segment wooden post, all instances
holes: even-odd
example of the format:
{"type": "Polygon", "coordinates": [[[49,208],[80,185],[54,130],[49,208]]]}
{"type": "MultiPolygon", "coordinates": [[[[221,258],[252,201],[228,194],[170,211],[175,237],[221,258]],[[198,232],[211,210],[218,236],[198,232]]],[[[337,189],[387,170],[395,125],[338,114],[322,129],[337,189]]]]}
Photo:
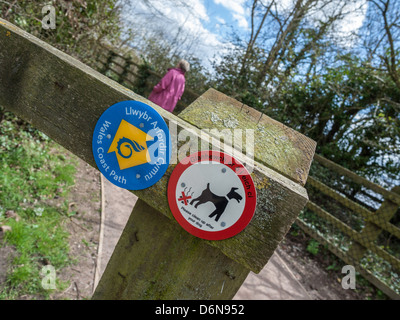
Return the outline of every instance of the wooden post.
{"type": "Polygon", "coordinates": [[[213,89],[209,89],[206,93],[201,96],[182,112],[178,116],[201,129],[207,129],[208,133],[218,140],[220,140],[222,130],[229,129],[233,134],[234,140],[238,140],[243,149],[243,153],[252,154],[256,162],[260,163],[300,185],[304,187],[315,151],[316,143],[312,140],[294,130],[250,107],[213,89]],[[251,129],[254,133],[254,146],[250,144],[253,150],[247,150],[245,131],[251,129]],[[238,129],[244,133],[236,136],[234,131],[238,129]]]}
{"type": "MultiPolygon", "coordinates": [[[[96,299],[193,298],[231,298],[249,271],[260,272],[308,200],[304,186],[315,148],[315,142],[271,119],[213,90],[196,100],[182,116],[177,117],[134,93],[76,60],[5,21],[0,19],[0,104],[35,126],[57,142],[95,167],[95,162],[91,150],[93,129],[101,114],[111,105],[122,100],[138,100],[151,105],[170,126],[173,141],[182,130],[192,133],[200,146],[207,146],[211,149],[219,145],[210,135],[199,129],[202,120],[212,121],[217,118],[210,113],[199,117],[191,117],[190,112],[198,113],[202,107],[210,112],[217,103],[220,122],[217,126],[237,124],[243,129],[247,122],[257,135],[254,155],[255,161],[252,175],[257,193],[258,203],[253,219],[243,231],[234,237],[220,241],[207,241],[198,239],[184,232],[174,219],[169,208],[167,196],[167,186],[169,178],[176,164],[173,159],[165,175],[152,187],[134,192],[141,199],[126,228],[94,295],[96,299]],[[188,118],[199,127],[189,124],[188,118]]],[[[238,151],[235,156],[241,163],[250,163],[252,158],[238,151]]],[[[178,141],[176,148],[180,148],[185,142],[178,141]]]]}
{"type": "MultiPolygon", "coordinates": [[[[167,219],[159,219],[156,211],[142,202],[138,202],[114,252],[93,297],[95,299],[205,299],[231,299],[240,287],[250,270],[244,266],[228,258],[221,252],[205,244],[206,242],[190,235],[174,223],[167,219]],[[143,239],[138,232],[141,228],[145,229],[143,239]],[[153,236],[147,238],[148,233],[153,236]]],[[[258,126],[259,131],[269,129],[269,134],[282,141],[282,145],[276,144],[265,149],[258,144],[255,154],[256,160],[265,161],[269,154],[273,154],[284,148],[291,151],[282,157],[291,157],[293,152],[297,152],[305,158],[310,154],[298,152],[299,146],[304,148],[305,143],[313,144],[305,138],[297,137],[303,144],[296,144],[296,140],[280,139],[287,136],[287,131],[296,136],[296,133],[267,117],[260,119],[261,114],[255,110],[244,106],[236,101],[217,91],[210,89],[178,116],[200,127],[213,128],[214,124],[207,123],[216,113],[229,111],[230,116],[225,115],[220,121],[228,119],[236,124],[236,129],[258,126]]],[[[310,165],[310,159],[303,161],[297,159],[301,171],[293,169],[292,159],[283,158],[286,160],[270,162],[271,166],[300,183],[304,181],[309,170],[305,164],[310,165]],[[305,175],[299,175],[300,171],[305,175]]],[[[264,198],[259,205],[264,207],[266,212],[275,213],[275,209],[264,198]]],[[[227,129],[224,125],[220,123],[220,129],[227,129]]]]}
{"type": "MultiPolygon", "coordinates": [[[[391,200],[385,199],[380,208],[374,213],[373,217],[381,222],[389,222],[397,211],[399,207],[399,205],[391,200]]],[[[367,222],[365,226],[360,233],[360,237],[367,242],[371,243],[375,241],[383,230],[378,226],[372,222],[367,222]]],[[[359,243],[355,241],[349,249],[348,253],[354,260],[358,262],[364,255],[367,250],[367,248],[359,243]]],[[[396,186],[390,191],[394,193],[400,194],[400,186],[396,186]]]]}
{"type": "Polygon", "coordinates": [[[133,211],[94,294],[92,299],[231,299],[235,294],[249,273],[248,269],[224,255],[220,250],[191,235],[178,225],[139,199],[133,211]]]}

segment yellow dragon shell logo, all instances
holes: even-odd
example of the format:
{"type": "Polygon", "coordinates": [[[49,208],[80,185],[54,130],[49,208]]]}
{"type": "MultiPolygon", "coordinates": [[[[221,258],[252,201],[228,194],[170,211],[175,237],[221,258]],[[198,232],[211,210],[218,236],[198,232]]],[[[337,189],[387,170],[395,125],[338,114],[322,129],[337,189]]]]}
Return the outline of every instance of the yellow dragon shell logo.
{"type": "Polygon", "coordinates": [[[121,170],[129,168],[150,162],[151,158],[147,146],[147,141],[151,141],[155,138],[124,120],[122,120],[119,126],[116,134],[107,153],[115,152],[120,169],[121,170]]]}

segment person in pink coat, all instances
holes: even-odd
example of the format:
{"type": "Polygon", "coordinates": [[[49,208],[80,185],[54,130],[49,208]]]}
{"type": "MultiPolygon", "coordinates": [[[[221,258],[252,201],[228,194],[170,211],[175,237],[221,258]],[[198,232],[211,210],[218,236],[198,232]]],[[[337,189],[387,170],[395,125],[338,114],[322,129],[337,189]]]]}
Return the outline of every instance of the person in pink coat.
{"type": "Polygon", "coordinates": [[[171,113],[173,111],[179,99],[180,100],[185,88],[185,73],[190,70],[190,64],[185,60],[180,60],[176,67],[168,69],[168,71],[158,84],[154,87],[148,99],[171,113]]]}

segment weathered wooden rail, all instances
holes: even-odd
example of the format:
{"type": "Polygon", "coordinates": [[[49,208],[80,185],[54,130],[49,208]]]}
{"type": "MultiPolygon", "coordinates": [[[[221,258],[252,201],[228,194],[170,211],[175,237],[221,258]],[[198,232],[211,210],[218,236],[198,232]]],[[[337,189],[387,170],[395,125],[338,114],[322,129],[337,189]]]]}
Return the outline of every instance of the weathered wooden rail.
{"type": "MultiPolygon", "coordinates": [[[[137,78],[138,80],[141,76],[139,73],[140,63],[133,58],[131,54],[127,53],[125,54],[116,49],[103,44],[100,48],[97,57],[97,61],[90,64],[94,69],[123,85],[131,89],[135,87],[137,78]]],[[[186,86],[182,99],[178,101],[176,108],[174,111],[175,114],[187,107],[187,106],[201,95],[190,88],[191,87],[186,86]]],[[[163,75],[158,74],[150,69],[146,69],[150,76],[146,81],[146,87],[147,97],[156,83],[157,84],[161,79],[163,75]]]]}
{"type": "MultiPolygon", "coordinates": [[[[400,206],[400,196],[396,190],[389,191],[343,167],[315,153],[314,160],[330,170],[370,190],[383,196],[386,202],[381,209],[375,212],[363,205],[351,200],[330,187],[322,183],[312,176],[308,177],[307,187],[311,186],[351,211],[346,215],[358,215],[368,224],[360,233],[356,231],[316,203],[308,201],[307,208],[317,214],[319,218],[336,226],[337,232],[341,232],[351,239],[355,244],[347,251],[343,251],[302,220],[296,219],[297,225],[310,235],[325,245],[335,254],[348,264],[354,265],[363,276],[389,296],[396,299],[400,296],[385,283],[380,280],[370,271],[361,266],[359,262],[367,251],[371,251],[392,265],[395,269],[399,270],[399,259],[376,244],[376,240],[383,229],[400,240],[400,228],[390,223],[390,219],[396,212],[396,205],[400,206]]],[[[99,54],[99,58],[94,67],[102,73],[107,75],[124,85],[132,88],[139,77],[138,71],[140,64],[132,60],[132,56],[120,52],[115,48],[103,46],[103,50],[99,54]]],[[[222,123],[211,122],[208,116],[210,112],[214,112],[214,118],[222,117],[222,119],[226,119],[226,114],[221,114],[212,109],[196,110],[199,119],[203,119],[208,121],[186,119],[194,125],[204,128],[213,128],[224,129],[222,123]]],[[[255,157],[266,166],[271,162],[272,153],[266,153],[259,149],[260,144],[256,144],[255,157]]],[[[151,76],[147,81],[148,93],[150,93],[152,86],[160,80],[162,76],[148,69],[151,76]]],[[[201,96],[189,88],[185,88],[185,102],[191,102],[201,96]]],[[[181,100],[177,108],[178,111],[187,108],[188,104],[181,100]]],[[[257,128],[254,123],[249,125],[250,120],[241,128],[257,128]]],[[[179,115],[184,118],[189,109],[184,111],[179,115]]]]}
{"type": "MultiPolygon", "coordinates": [[[[257,192],[258,201],[255,214],[250,224],[240,233],[232,238],[220,241],[206,241],[192,236],[182,229],[173,218],[167,201],[167,183],[176,162],[172,161],[164,177],[150,188],[135,192],[139,199],[126,226],[94,295],[93,299],[228,299],[232,298],[250,271],[260,272],[308,200],[306,191],[304,187],[315,149],[315,143],[306,137],[242,104],[211,89],[193,103],[183,115],[177,117],[67,55],[5,21],[0,19],[0,104],[33,125],[92,166],[96,167],[91,150],[93,130],[100,115],[111,105],[122,100],[135,100],[147,103],[157,110],[169,125],[173,139],[173,161],[178,149],[187,141],[179,141],[179,133],[185,130],[192,133],[200,145],[218,149],[219,145],[210,135],[199,130],[214,121],[211,113],[218,113],[220,120],[227,117],[241,129],[248,126],[257,130],[255,162],[252,175],[257,192]]],[[[239,152],[234,156],[243,163],[251,163],[253,159],[239,152]]],[[[219,121],[218,126],[223,125],[224,121],[219,121]]]]}
{"type": "MultiPolygon", "coordinates": [[[[364,225],[361,231],[357,231],[337,217],[312,201],[307,202],[306,208],[315,213],[320,219],[329,223],[336,230],[335,233],[340,233],[349,238],[350,245],[345,249],[341,248],[330,240],[328,236],[323,234],[318,228],[309,224],[302,218],[297,218],[296,223],[300,228],[326,246],[332,252],[348,264],[353,265],[360,274],[387,295],[393,299],[400,299],[400,288],[389,284],[376,274],[374,269],[368,269],[362,263],[362,258],[369,252],[378,257],[388,264],[393,271],[400,275],[400,259],[377,242],[379,235],[384,231],[400,240],[400,228],[390,222],[390,221],[399,210],[400,202],[400,186],[395,187],[389,191],[374,183],[329,160],[318,155],[313,158],[322,165],[360,185],[361,185],[383,196],[384,200],[377,211],[373,211],[344,196],[311,176],[308,177],[307,185],[311,186],[331,199],[342,205],[346,210],[346,216],[356,216],[364,225]]],[[[376,267],[380,268],[381,263],[377,262],[376,267]]]]}

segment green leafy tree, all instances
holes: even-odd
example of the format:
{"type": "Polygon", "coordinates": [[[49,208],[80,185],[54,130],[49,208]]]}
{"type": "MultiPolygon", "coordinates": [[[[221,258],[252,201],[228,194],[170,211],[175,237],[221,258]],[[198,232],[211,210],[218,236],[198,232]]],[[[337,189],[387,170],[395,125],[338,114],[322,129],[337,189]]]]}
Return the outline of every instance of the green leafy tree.
{"type": "Polygon", "coordinates": [[[123,2],[115,0],[95,1],[97,0],[74,0],[70,1],[62,0],[55,0],[46,2],[38,0],[21,0],[17,1],[0,1],[0,17],[7,20],[35,36],[70,54],[74,55],[85,61],[96,58],[94,52],[97,51],[101,42],[106,42],[116,44],[120,42],[120,38],[122,31],[122,25],[120,15],[123,2]],[[55,29],[44,29],[42,26],[42,20],[45,16],[42,12],[42,8],[46,5],[51,5],[55,8],[56,24],[55,29]]]}
{"type": "Polygon", "coordinates": [[[400,102],[400,91],[386,72],[377,73],[355,57],[347,55],[337,57],[337,63],[342,64],[335,68],[328,68],[325,74],[315,75],[311,81],[305,84],[300,80],[289,84],[280,94],[273,108],[268,110],[268,114],[277,119],[288,124],[317,141],[319,153],[362,175],[374,180],[384,171],[391,179],[396,179],[400,168],[399,163],[395,160],[400,154],[399,146],[400,138],[400,119],[396,100],[400,102]]]}
{"type": "MultiPolygon", "coordinates": [[[[399,131],[400,98],[399,93],[400,66],[399,57],[400,29],[400,5],[398,1],[384,0],[367,0],[368,7],[358,1],[293,0],[287,8],[282,9],[282,3],[274,0],[266,1],[252,0],[249,5],[251,31],[246,38],[236,33],[232,40],[233,48],[222,60],[214,63],[216,78],[211,84],[219,90],[259,110],[316,140],[318,144],[317,152],[348,168],[377,182],[384,183],[381,178],[385,176],[387,188],[399,177],[400,138],[399,131]],[[348,16],[367,12],[364,24],[358,33],[339,33],[340,25],[348,16]]],[[[357,190],[350,191],[353,195],[357,190]]]]}
{"type": "MultiPolygon", "coordinates": [[[[53,46],[67,53],[76,57],[89,65],[93,65],[102,49],[102,44],[105,43],[113,45],[118,45],[122,42],[120,39],[123,32],[121,18],[121,12],[122,6],[125,0],[107,0],[103,1],[89,0],[55,0],[46,2],[39,0],[23,0],[13,1],[0,1],[0,17],[14,24],[33,35],[49,43],[53,46]],[[46,5],[50,5],[54,7],[56,20],[55,29],[44,29],[42,26],[42,20],[47,13],[43,14],[41,9],[46,5]]],[[[0,106],[0,122],[4,116],[3,106],[0,106]]]]}

